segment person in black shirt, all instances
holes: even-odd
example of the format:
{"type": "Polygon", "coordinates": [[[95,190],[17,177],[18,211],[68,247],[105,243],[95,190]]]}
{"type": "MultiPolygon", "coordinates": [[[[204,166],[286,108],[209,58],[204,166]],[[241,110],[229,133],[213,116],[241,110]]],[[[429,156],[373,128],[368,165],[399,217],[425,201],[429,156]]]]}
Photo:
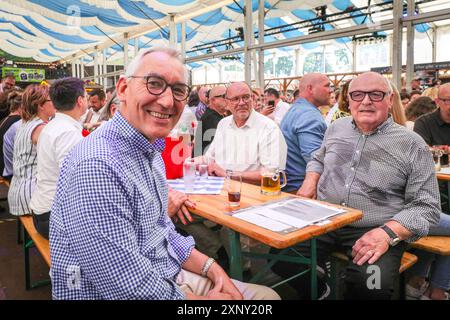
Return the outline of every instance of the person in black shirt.
{"type": "Polygon", "coordinates": [[[0,126],[0,148],[2,155],[0,158],[0,175],[3,175],[4,166],[3,147],[3,138],[8,129],[16,122],[20,120],[21,118],[22,92],[14,90],[9,93],[5,101],[5,105],[9,110],[9,115],[1,121],[0,126]]]}
{"type": "MultiPolygon", "coordinates": [[[[420,117],[415,121],[414,130],[417,133],[423,138],[428,145],[433,146],[446,146],[447,152],[450,145],[450,83],[445,84],[440,86],[438,92],[438,96],[435,101],[439,108],[433,112],[420,117]]],[[[448,155],[447,155],[441,159],[442,165],[448,165],[448,155]]]]}
{"type": "Polygon", "coordinates": [[[227,100],[225,99],[226,87],[224,86],[218,86],[211,89],[209,97],[209,106],[204,113],[201,118],[196,133],[195,142],[195,146],[194,155],[197,156],[205,154],[207,149],[213,140],[215,135],[215,131],[217,127],[219,122],[223,119],[226,114],[227,110],[227,100]],[[198,149],[201,145],[201,150],[198,149]]]}

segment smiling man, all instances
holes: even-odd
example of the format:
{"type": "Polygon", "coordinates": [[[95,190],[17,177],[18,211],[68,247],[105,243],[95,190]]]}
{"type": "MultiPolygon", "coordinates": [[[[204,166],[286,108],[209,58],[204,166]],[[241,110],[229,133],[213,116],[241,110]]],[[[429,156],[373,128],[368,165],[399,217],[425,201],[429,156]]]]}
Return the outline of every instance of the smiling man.
{"type": "MultiPolygon", "coordinates": [[[[391,299],[394,281],[398,274],[400,263],[406,244],[428,234],[429,227],[439,221],[439,194],[433,160],[426,144],[417,134],[393,122],[389,112],[393,99],[392,90],[388,81],[382,75],[372,72],[362,74],[351,82],[348,95],[352,117],[341,118],[332,123],[327,131],[321,148],[316,152],[307,166],[306,178],[298,194],[306,197],[313,198],[362,210],[364,215],[361,220],[351,225],[317,238],[319,264],[323,267],[331,253],[336,250],[344,251],[350,261],[346,271],[346,299],[391,299]],[[374,270],[378,270],[376,278],[372,277],[374,270]]],[[[275,272],[285,277],[299,272],[299,266],[280,262],[274,268],[275,272]]],[[[309,283],[302,279],[296,284],[303,295],[309,283]]],[[[299,250],[307,256],[309,252],[309,242],[300,246],[299,250]]],[[[323,282],[320,288],[325,289],[323,282]]]]}
{"type": "Polygon", "coordinates": [[[50,227],[52,294],[55,299],[240,299],[278,299],[278,295],[271,289],[231,280],[217,263],[195,249],[193,239],[177,233],[168,215],[168,189],[161,153],[164,147],[163,138],[168,135],[179,119],[189,93],[186,70],[177,51],[166,48],[144,50],[131,62],[124,76],[120,78],[116,90],[122,105],[114,117],[75,147],[63,163],[51,215],[50,227]]]}
{"type": "Polygon", "coordinates": [[[244,82],[237,82],[231,84],[226,91],[226,97],[228,101],[228,108],[232,114],[219,122],[214,139],[205,155],[207,159],[214,161],[208,168],[210,174],[223,177],[225,176],[228,169],[242,172],[242,177],[245,182],[256,184],[260,184],[261,178],[260,171],[263,166],[273,167],[281,169],[285,168],[287,148],[286,143],[280,129],[275,122],[253,110],[253,94],[251,88],[244,82]]]}

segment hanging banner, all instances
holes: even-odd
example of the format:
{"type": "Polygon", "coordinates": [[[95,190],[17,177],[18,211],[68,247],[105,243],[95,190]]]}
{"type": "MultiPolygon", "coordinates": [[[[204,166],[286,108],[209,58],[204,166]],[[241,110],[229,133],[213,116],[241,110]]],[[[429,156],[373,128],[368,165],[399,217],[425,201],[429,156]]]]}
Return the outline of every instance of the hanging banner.
{"type": "Polygon", "coordinates": [[[45,70],[43,69],[33,69],[21,68],[7,67],[3,67],[2,70],[2,78],[6,76],[7,75],[11,75],[15,77],[16,82],[37,82],[39,83],[45,79],[45,70]]]}

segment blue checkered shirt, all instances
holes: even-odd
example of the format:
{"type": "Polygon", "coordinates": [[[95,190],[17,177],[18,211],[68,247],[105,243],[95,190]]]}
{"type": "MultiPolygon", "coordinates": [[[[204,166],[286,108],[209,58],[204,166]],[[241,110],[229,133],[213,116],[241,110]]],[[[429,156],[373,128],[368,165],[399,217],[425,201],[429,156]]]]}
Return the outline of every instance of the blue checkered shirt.
{"type": "Polygon", "coordinates": [[[189,256],[194,246],[193,237],[184,237],[177,233],[167,214],[168,189],[163,161],[160,154],[164,147],[164,141],[158,139],[152,144],[117,112],[114,118],[86,138],[69,153],[63,163],[51,212],[50,227],[50,240],[52,289],[53,299],[181,299],[186,298],[175,282],[183,264],[189,256]]]}

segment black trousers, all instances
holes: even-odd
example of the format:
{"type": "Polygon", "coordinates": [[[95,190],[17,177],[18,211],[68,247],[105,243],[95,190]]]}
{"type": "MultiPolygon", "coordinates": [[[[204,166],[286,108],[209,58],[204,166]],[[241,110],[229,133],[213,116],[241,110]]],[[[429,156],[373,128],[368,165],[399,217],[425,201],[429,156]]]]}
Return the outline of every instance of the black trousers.
{"type": "Polygon", "coordinates": [[[35,214],[33,211],[33,222],[35,227],[39,234],[40,234],[47,239],[49,238],[49,223],[50,213],[52,212],[48,212],[41,214],[35,214]]]}
{"type": "MultiPolygon", "coordinates": [[[[328,233],[317,238],[317,254],[318,266],[327,271],[326,265],[330,262],[331,253],[337,251],[344,253],[350,259],[345,274],[345,291],[344,298],[350,300],[357,300],[361,299],[366,300],[387,300],[391,299],[394,289],[394,282],[398,275],[402,256],[406,248],[406,243],[401,242],[394,247],[390,247],[388,251],[376,262],[372,266],[367,263],[360,266],[353,263],[351,254],[353,245],[360,237],[373,228],[362,228],[344,227],[344,228],[328,233]]],[[[304,265],[286,262],[278,262],[271,268],[275,273],[286,279],[308,268],[308,266],[304,265]]],[[[310,299],[311,294],[310,289],[310,273],[306,274],[289,282],[297,291],[299,295],[302,299],[310,299]]],[[[296,250],[306,257],[310,257],[310,241],[296,245],[296,250]]],[[[321,291],[325,288],[325,280],[318,278],[318,293],[320,298],[321,291]]],[[[272,249],[272,253],[279,253],[278,249],[272,249]]]]}

